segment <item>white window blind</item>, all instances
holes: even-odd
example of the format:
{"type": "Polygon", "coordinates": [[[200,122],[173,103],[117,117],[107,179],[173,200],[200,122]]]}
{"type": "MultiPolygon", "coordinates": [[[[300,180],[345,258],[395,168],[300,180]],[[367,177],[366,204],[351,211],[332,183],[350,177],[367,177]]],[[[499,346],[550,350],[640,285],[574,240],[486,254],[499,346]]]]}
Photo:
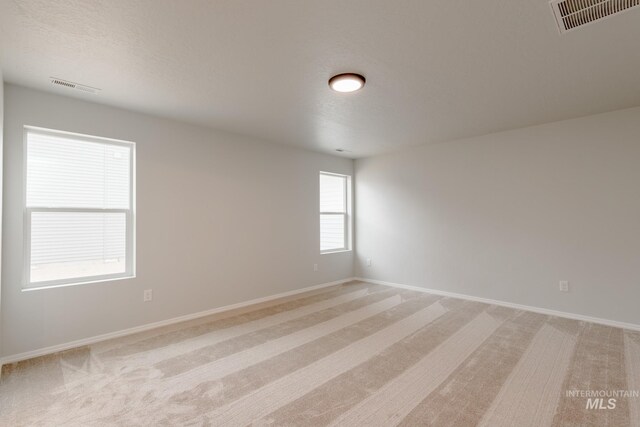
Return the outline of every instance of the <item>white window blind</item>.
{"type": "Polygon", "coordinates": [[[27,287],[37,287],[133,276],[133,173],[134,147],[132,143],[26,127],[26,176],[25,237],[26,257],[25,274],[27,287]]]}
{"type": "Polygon", "coordinates": [[[320,249],[322,253],[345,250],[349,250],[349,180],[349,176],[320,172],[320,249]]]}

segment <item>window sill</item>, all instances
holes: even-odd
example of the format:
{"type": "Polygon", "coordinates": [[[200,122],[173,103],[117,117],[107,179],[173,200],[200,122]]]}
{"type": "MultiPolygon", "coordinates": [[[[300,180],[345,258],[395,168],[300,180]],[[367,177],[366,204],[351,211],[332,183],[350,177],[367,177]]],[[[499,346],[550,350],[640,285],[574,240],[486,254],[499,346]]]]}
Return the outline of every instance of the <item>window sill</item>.
{"type": "Polygon", "coordinates": [[[136,278],[135,274],[130,276],[125,276],[108,278],[100,279],[90,280],[79,282],[68,283],[52,284],[40,286],[24,287],[20,290],[23,292],[29,292],[43,290],[84,285],[96,284],[99,283],[132,279],[136,278]]]}
{"type": "Polygon", "coordinates": [[[334,254],[348,252],[352,252],[352,249],[344,249],[340,250],[330,251],[326,251],[319,253],[322,255],[330,254],[334,254]]]}

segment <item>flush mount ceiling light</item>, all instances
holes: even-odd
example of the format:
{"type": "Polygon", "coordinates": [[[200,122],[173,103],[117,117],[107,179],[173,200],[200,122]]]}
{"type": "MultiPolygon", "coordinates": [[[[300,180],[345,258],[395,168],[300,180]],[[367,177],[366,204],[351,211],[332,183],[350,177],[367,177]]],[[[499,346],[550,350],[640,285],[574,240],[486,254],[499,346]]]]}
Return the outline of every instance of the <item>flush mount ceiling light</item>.
{"type": "Polygon", "coordinates": [[[338,92],[352,92],[356,91],[360,89],[364,86],[366,80],[365,80],[364,76],[358,74],[352,73],[343,73],[332,77],[328,82],[330,87],[334,90],[338,92]]]}

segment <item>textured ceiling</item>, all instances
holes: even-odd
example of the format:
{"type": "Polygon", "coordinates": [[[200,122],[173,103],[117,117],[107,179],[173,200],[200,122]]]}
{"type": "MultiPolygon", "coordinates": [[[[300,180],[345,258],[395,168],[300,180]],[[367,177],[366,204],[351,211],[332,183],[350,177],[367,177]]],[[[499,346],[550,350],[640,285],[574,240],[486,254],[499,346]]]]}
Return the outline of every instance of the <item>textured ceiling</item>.
{"type": "Polygon", "coordinates": [[[402,146],[437,142],[640,105],[640,50],[640,10],[635,10],[560,36],[547,0],[426,1],[422,0],[111,0],[107,1],[87,0],[0,0],[0,60],[6,81],[107,104],[165,116],[258,137],[262,139],[329,152],[342,148],[352,151],[346,156],[361,157],[398,149],[402,146]],[[326,87],[329,76],[346,70],[366,75],[367,86],[355,94],[337,94],[326,87]],[[52,86],[47,79],[50,75],[103,89],[95,96],[52,86]]]}

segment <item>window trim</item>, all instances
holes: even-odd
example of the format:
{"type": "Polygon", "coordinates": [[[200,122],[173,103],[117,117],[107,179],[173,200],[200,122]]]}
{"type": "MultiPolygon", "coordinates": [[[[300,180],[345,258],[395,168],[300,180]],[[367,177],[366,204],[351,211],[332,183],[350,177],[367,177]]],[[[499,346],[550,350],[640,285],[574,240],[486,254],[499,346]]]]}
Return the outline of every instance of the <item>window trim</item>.
{"type": "MultiPolygon", "coordinates": [[[[320,171],[318,177],[318,200],[320,204],[320,179],[322,175],[329,176],[339,177],[344,179],[345,208],[345,212],[322,211],[319,206],[319,219],[321,219],[323,215],[342,215],[344,222],[344,242],[343,247],[324,250],[320,249],[320,255],[352,251],[351,250],[352,236],[351,232],[352,228],[351,207],[351,175],[334,173],[330,172],[320,171]]],[[[321,230],[319,230],[318,236],[321,240],[321,230]]],[[[317,247],[321,247],[320,243],[317,247]]]]}
{"type": "Polygon", "coordinates": [[[136,146],[134,142],[50,129],[25,125],[23,131],[23,198],[22,202],[23,214],[23,272],[22,291],[30,291],[101,282],[136,278],[136,207],[135,203],[136,175],[136,146]],[[130,174],[129,209],[94,208],[40,207],[27,207],[27,200],[28,133],[37,133],[43,135],[60,136],[69,137],[79,141],[123,146],[130,148],[129,168],[130,174]],[[30,272],[31,268],[31,221],[33,212],[76,212],[99,213],[125,213],[126,232],[125,241],[126,248],[125,267],[125,272],[104,275],[86,276],[35,282],[31,282],[30,272]]]}

